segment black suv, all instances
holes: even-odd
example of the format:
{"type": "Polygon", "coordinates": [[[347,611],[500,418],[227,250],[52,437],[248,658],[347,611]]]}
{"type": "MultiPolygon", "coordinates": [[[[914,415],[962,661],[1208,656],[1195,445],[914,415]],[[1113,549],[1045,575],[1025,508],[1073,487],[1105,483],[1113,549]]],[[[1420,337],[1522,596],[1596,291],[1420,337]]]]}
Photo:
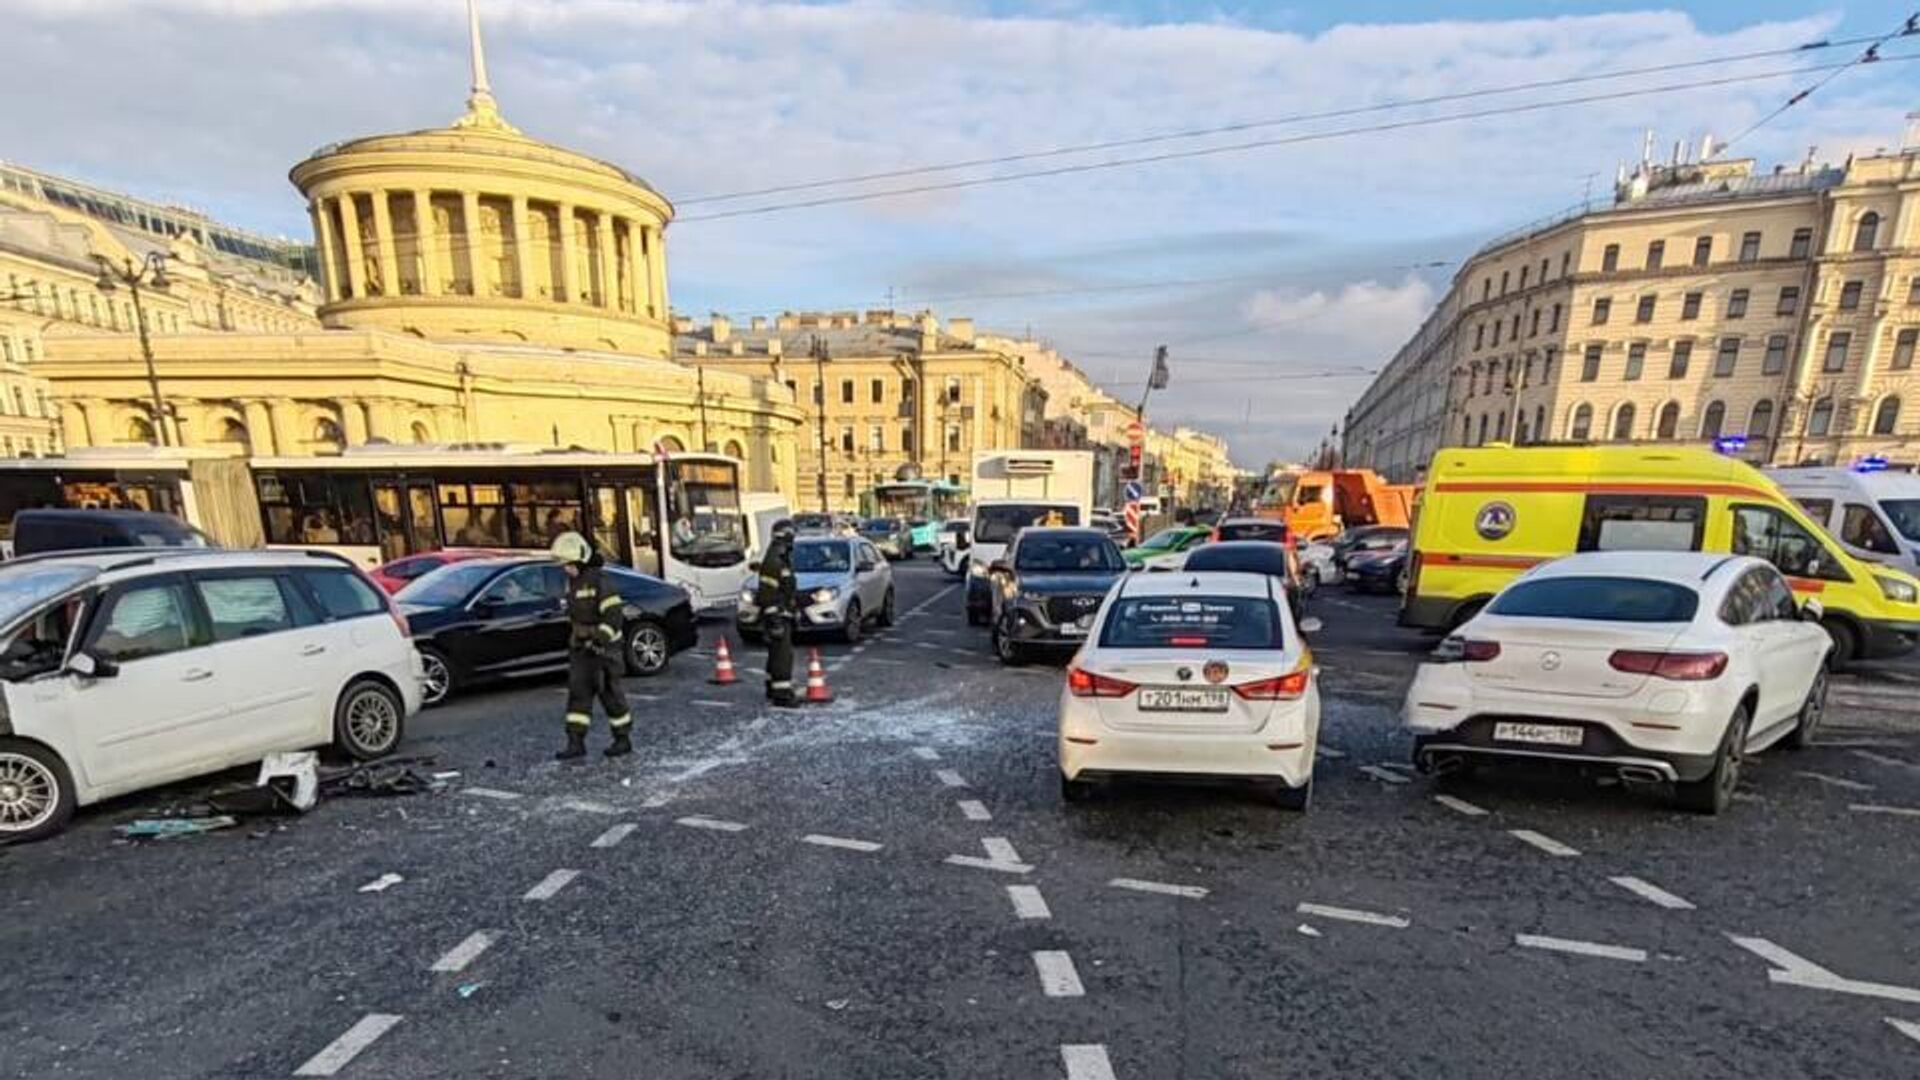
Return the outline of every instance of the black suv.
{"type": "Polygon", "coordinates": [[[993,649],[1004,664],[1021,664],[1029,652],[1044,648],[1057,650],[1077,648],[1084,639],[1109,588],[1127,573],[1119,548],[1101,529],[1076,527],[1029,527],[1019,532],[1002,559],[990,567],[992,611],[991,628],[993,649]]]}

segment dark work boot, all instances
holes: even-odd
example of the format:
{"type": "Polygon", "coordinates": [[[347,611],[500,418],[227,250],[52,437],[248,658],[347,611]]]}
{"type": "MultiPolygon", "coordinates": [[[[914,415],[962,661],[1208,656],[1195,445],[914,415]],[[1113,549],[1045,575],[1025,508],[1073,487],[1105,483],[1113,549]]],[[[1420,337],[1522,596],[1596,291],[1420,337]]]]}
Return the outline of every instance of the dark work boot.
{"type": "Polygon", "coordinates": [[[801,707],[802,702],[790,689],[770,693],[768,700],[771,705],[776,708],[789,709],[801,707]]]}
{"type": "Polygon", "coordinates": [[[633,747],[630,738],[630,728],[625,726],[613,730],[613,738],[611,744],[602,752],[606,758],[616,758],[628,755],[632,752],[633,747]]]}
{"type": "Polygon", "coordinates": [[[585,741],[585,729],[569,727],[566,733],[566,744],[564,748],[556,752],[554,756],[556,760],[566,761],[578,759],[584,757],[586,752],[585,741]]]}

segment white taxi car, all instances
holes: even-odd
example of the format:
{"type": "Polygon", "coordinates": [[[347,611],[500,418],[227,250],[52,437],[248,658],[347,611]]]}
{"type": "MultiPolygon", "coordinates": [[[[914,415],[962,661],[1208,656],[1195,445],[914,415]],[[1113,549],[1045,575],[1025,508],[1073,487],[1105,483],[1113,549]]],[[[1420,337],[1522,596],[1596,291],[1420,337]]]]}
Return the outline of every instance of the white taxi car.
{"type": "Polygon", "coordinates": [[[1293,623],[1281,584],[1266,575],[1220,572],[1133,575],[1119,581],[1103,602],[1087,640],[1070,667],[1060,701],[1058,743],[1063,799],[1080,802],[1091,794],[1095,781],[1120,776],[1179,778],[1237,777],[1264,782],[1282,807],[1305,811],[1310,800],[1321,707],[1312,655],[1300,633],[1318,628],[1316,619],[1293,623]]]}
{"type": "Polygon", "coordinates": [[[1415,763],[1425,772],[1447,774],[1498,758],[1567,763],[1632,782],[1673,782],[1679,805],[1700,813],[1720,813],[1730,804],[1744,756],[1782,741],[1795,748],[1811,742],[1822,716],[1827,690],[1826,657],[1832,647],[1814,600],[1801,607],[1777,569],[1757,558],[1704,553],[1643,551],[1579,554],[1538,566],[1513,582],[1436,649],[1434,662],[1422,664],[1406,696],[1402,715],[1415,738],[1415,763]]]}

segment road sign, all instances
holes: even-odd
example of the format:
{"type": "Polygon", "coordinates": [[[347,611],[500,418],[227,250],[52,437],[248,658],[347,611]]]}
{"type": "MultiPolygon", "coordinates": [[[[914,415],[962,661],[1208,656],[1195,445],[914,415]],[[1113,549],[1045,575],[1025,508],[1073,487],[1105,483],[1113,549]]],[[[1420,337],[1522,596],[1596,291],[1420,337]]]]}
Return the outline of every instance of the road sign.
{"type": "Polygon", "coordinates": [[[1145,428],[1143,423],[1137,419],[1129,422],[1127,429],[1127,435],[1130,442],[1137,445],[1144,441],[1145,428]]]}
{"type": "Polygon", "coordinates": [[[1143,498],[1143,489],[1141,483],[1137,480],[1129,480],[1125,486],[1125,501],[1129,503],[1136,503],[1143,498]]]}

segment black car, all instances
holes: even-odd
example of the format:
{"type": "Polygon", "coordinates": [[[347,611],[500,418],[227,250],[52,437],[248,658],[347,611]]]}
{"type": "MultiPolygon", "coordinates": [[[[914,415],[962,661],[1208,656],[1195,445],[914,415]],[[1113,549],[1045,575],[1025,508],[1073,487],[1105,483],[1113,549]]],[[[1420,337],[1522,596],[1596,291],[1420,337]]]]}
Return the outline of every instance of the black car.
{"type": "Polygon", "coordinates": [[[217,546],[203,533],[170,514],[131,510],[109,509],[28,509],[17,512],[12,521],[13,554],[17,556],[47,552],[109,548],[145,548],[168,547],[207,548],[217,546]]]}
{"type": "Polygon", "coordinates": [[[1333,549],[1333,562],[1344,572],[1353,556],[1361,552],[1387,551],[1406,541],[1410,530],[1397,526],[1364,526],[1347,530],[1335,538],[1330,545],[1333,549]]]}
{"type": "Polygon", "coordinates": [[[1031,651],[1075,649],[1083,642],[1104,597],[1113,584],[1126,575],[1126,563],[1114,542],[1101,529],[1074,527],[1027,528],[1020,531],[1002,559],[990,567],[992,605],[991,634],[994,651],[1004,664],[1021,664],[1031,651]]]}
{"type": "Polygon", "coordinates": [[[1400,583],[1407,564],[1407,546],[1403,542],[1397,546],[1383,550],[1368,550],[1355,552],[1349,559],[1345,573],[1345,580],[1350,589],[1361,592],[1396,593],[1400,591],[1400,583]]]}
{"type": "Polygon", "coordinates": [[[1182,571],[1219,571],[1257,573],[1278,579],[1283,585],[1291,611],[1297,619],[1304,615],[1305,593],[1300,581],[1295,577],[1287,549],[1283,544],[1265,541],[1231,540],[1196,547],[1186,558],[1182,571]]]}
{"type": "MultiPolygon", "coordinates": [[[[565,601],[567,578],[558,564],[546,558],[521,556],[469,560],[446,565],[408,584],[395,597],[407,618],[425,670],[424,704],[433,705],[461,690],[486,682],[565,669],[569,630],[565,601]]],[[[671,656],[698,642],[690,595],[675,585],[621,567],[606,567],[604,576],[625,601],[626,633],[622,655],[628,675],[654,675],[665,669],[671,656]]]]}

